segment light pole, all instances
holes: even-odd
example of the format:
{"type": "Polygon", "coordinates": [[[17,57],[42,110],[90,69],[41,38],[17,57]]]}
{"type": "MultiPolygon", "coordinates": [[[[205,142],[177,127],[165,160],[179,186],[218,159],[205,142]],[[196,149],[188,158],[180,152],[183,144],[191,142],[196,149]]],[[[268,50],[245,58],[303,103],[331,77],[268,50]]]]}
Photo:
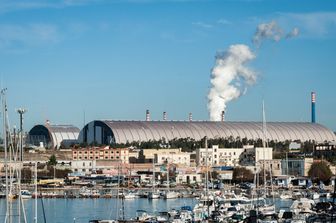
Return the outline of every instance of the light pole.
{"type": "Polygon", "coordinates": [[[27,110],[23,108],[18,108],[20,109],[17,109],[18,114],[19,112],[20,120],[20,160],[22,163],[23,159],[23,114],[27,112],[27,110]]]}

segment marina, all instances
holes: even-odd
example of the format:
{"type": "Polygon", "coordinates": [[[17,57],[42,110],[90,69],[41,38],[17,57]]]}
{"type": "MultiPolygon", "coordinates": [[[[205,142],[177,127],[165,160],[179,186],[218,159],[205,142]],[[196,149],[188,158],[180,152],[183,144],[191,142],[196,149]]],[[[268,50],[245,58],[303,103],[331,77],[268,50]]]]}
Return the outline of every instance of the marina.
{"type": "MultiPolygon", "coordinates": [[[[166,198],[167,187],[161,190],[156,200],[150,197],[151,189],[138,189],[127,193],[123,193],[123,189],[112,188],[90,189],[86,187],[72,190],[71,196],[66,196],[69,192],[69,190],[58,189],[57,191],[48,190],[40,191],[37,199],[35,199],[35,195],[27,190],[23,190],[23,203],[28,221],[34,217],[34,202],[37,201],[38,215],[38,219],[43,219],[43,215],[47,216],[48,222],[102,222],[107,219],[114,222],[209,222],[250,222],[251,214],[255,210],[257,222],[267,222],[266,218],[274,218],[272,222],[295,222],[299,219],[303,222],[333,222],[332,217],[334,210],[332,188],[328,187],[323,193],[317,192],[319,188],[304,189],[296,188],[295,190],[286,188],[276,188],[277,193],[272,195],[270,192],[266,197],[262,194],[252,197],[253,190],[245,190],[242,186],[238,185],[220,190],[209,190],[207,197],[203,190],[197,190],[193,191],[189,190],[175,188],[174,192],[181,195],[179,198],[166,198]],[[266,204],[274,202],[274,209],[267,206],[266,204]],[[182,194],[188,194],[188,198],[182,196],[182,194]],[[314,193],[320,195],[318,198],[314,193]],[[110,193],[110,197],[105,195],[110,193]],[[291,195],[290,197],[283,195],[291,195]],[[61,215],[58,213],[65,213],[61,215]]],[[[13,210],[19,207],[18,198],[11,201],[13,210]]],[[[0,209],[5,210],[5,199],[0,199],[0,209]]],[[[4,211],[0,215],[4,217],[4,211]]]]}
{"type": "Polygon", "coordinates": [[[0,223],[336,223],[336,107],[335,82],[336,22],[336,0],[280,0],[27,0],[0,0],[0,200],[0,223]]]}

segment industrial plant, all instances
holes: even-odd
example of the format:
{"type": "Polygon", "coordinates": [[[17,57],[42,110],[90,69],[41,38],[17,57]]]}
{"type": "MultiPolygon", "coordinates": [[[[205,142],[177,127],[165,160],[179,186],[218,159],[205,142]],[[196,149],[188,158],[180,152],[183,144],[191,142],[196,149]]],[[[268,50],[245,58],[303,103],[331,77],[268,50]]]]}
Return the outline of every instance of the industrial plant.
{"type": "MultiPolygon", "coordinates": [[[[94,120],[86,124],[81,130],[71,125],[52,125],[48,122],[43,125],[35,125],[29,132],[28,139],[30,144],[37,146],[41,145],[50,148],[59,149],[61,145],[68,147],[69,145],[78,143],[111,145],[112,144],[123,144],[127,143],[159,140],[168,141],[181,138],[188,138],[196,140],[200,140],[206,137],[209,139],[233,137],[235,139],[240,139],[255,140],[263,138],[263,122],[233,122],[224,120],[224,110],[219,115],[221,121],[194,121],[192,118],[192,113],[189,113],[189,121],[171,121],[167,120],[167,112],[163,112],[163,117],[161,121],[151,121],[150,116],[150,111],[146,110],[145,121],[96,120],[94,120]]],[[[315,110],[316,96],[315,92],[311,92],[311,122],[267,122],[267,140],[280,142],[291,141],[298,141],[302,142],[309,141],[313,141],[317,143],[332,142],[336,141],[336,137],[333,131],[320,124],[316,123],[315,110]]]]}

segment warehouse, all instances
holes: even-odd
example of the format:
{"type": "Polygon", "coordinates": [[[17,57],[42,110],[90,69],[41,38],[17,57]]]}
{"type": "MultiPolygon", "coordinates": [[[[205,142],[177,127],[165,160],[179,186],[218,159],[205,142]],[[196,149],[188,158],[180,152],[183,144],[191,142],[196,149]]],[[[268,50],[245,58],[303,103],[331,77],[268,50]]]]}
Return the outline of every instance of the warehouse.
{"type": "MultiPolygon", "coordinates": [[[[138,141],[160,140],[161,139],[170,140],[176,138],[191,138],[199,140],[206,136],[209,138],[219,138],[236,137],[251,139],[262,139],[262,122],[234,122],[194,121],[122,121],[100,120],[96,120],[87,124],[80,132],[79,141],[89,143],[95,142],[99,144],[122,143],[138,141]]],[[[267,125],[267,139],[277,141],[292,141],[297,140],[304,141],[313,140],[317,142],[330,142],[336,140],[335,134],[329,129],[320,124],[304,122],[269,122],[267,125]]]]}
{"type": "Polygon", "coordinates": [[[78,138],[80,130],[76,127],[72,125],[52,125],[48,123],[44,124],[46,125],[36,125],[29,131],[28,136],[28,142],[30,145],[37,146],[41,146],[46,148],[59,149],[62,145],[66,147],[78,142],[78,138]]]}

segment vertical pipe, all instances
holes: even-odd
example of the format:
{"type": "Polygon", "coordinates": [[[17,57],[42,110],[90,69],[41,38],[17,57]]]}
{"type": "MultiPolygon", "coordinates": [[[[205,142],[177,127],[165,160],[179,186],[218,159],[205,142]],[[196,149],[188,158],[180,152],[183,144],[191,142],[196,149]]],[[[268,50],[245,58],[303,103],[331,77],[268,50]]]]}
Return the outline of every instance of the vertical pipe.
{"type": "Polygon", "coordinates": [[[316,122],[315,110],[316,94],[315,92],[311,92],[311,122],[314,123],[316,122]]]}

